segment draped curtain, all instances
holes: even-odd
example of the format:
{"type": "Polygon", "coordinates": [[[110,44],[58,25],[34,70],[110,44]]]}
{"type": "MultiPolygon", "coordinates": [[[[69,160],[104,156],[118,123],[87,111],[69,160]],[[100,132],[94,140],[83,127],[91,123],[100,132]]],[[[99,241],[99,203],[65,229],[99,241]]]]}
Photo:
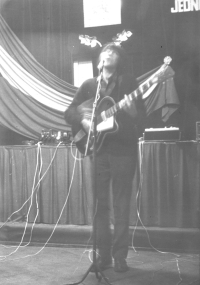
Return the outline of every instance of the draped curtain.
{"type": "MultiPolygon", "coordinates": [[[[70,26],[69,17],[71,11],[69,1],[61,1],[57,4],[53,1],[39,1],[36,6],[36,0],[28,1],[20,0],[20,3],[1,0],[0,31],[1,29],[0,48],[0,71],[2,76],[0,78],[0,97],[1,101],[0,110],[0,124],[24,136],[37,140],[40,136],[42,129],[54,129],[64,131],[70,128],[64,120],[64,112],[71,102],[77,88],[69,83],[72,79],[68,75],[73,73],[71,71],[64,77],[62,70],[73,68],[71,64],[72,50],[76,49],[78,45],[70,45],[70,26]],[[23,19],[15,23],[8,17],[12,14],[12,10],[15,10],[15,20],[17,15],[23,19]],[[2,15],[7,17],[11,26],[16,25],[15,30],[19,36],[16,36],[6,22],[2,15]],[[36,59],[37,53],[37,49],[40,54],[40,62],[36,59]],[[49,70],[54,70],[59,76],[54,74],[49,70]],[[58,63],[54,58],[56,54],[58,63]],[[41,33],[46,38],[42,39],[41,33]],[[34,49],[34,55],[30,52],[34,49]],[[22,12],[19,7],[23,7],[22,12]],[[41,56],[45,53],[44,58],[41,56]]],[[[146,113],[149,115],[153,112],[160,109],[162,110],[161,118],[165,123],[178,107],[179,101],[174,84],[173,76],[165,81],[166,84],[158,84],[151,96],[145,100],[146,113]]]]}
{"type": "MultiPolygon", "coordinates": [[[[64,80],[59,83],[65,86],[66,82],[72,83],[71,67],[72,55],[70,48],[70,41],[68,36],[68,32],[70,27],[70,18],[71,8],[68,0],[20,0],[14,1],[4,0],[0,0],[0,12],[5,21],[11,28],[6,27],[7,32],[6,37],[7,37],[6,42],[3,43],[3,46],[14,59],[21,63],[23,68],[28,68],[30,73],[30,60],[34,62],[34,70],[31,74],[35,76],[39,76],[38,80],[41,80],[41,75],[47,77],[47,71],[59,77],[53,80],[57,82],[58,78],[64,80]],[[39,66],[42,70],[38,74],[38,62],[39,66]],[[15,33],[10,35],[10,28],[15,33]],[[16,37],[21,41],[16,43],[16,37]],[[21,54],[21,49],[24,52],[21,54]],[[16,35],[15,39],[12,38],[16,35]],[[9,34],[10,37],[8,41],[9,34]]],[[[33,62],[31,62],[31,69],[33,69],[33,62]]],[[[50,76],[51,79],[52,74],[50,76]]]]}
{"type": "Polygon", "coordinates": [[[51,73],[40,64],[36,60],[19,40],[6,23],[4,19],[0,16],[1,43],[0,50],[1,57],[0,60],[0,71],[2,75],[0,78],[1,102],[0,109],[0,120],[1,124],[22,135],[35,139],[39,138],[42,129],[50,129],[52,128],[64,131],[69,128],[64,120],[64,112],[72,100],[77,88],[61,79],[51,73]]]}

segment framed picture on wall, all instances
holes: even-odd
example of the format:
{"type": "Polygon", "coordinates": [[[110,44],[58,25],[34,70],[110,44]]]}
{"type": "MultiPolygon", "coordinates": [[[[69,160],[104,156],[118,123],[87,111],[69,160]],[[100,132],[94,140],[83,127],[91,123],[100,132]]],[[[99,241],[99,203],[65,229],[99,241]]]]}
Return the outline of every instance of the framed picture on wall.
{"type": "Polygon", "coordinates": [[[121,24],[121,0],[92,0],[83,0],[84,18],[84,27],[90,27],[101,26],[112,25],[121,24]]]}

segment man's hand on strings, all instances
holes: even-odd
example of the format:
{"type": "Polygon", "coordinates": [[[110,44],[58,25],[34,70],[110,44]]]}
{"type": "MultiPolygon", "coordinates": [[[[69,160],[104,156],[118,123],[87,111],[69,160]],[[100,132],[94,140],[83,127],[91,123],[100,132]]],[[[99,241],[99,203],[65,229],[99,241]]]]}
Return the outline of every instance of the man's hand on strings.
{"type": "Polygon", "coordinates": [[[125,111],[131,108],[132,102],[132,98],[128,97],[130,96],[124,95],[124,97],[123,104],[124,102],[123,108],[125,111]]]}

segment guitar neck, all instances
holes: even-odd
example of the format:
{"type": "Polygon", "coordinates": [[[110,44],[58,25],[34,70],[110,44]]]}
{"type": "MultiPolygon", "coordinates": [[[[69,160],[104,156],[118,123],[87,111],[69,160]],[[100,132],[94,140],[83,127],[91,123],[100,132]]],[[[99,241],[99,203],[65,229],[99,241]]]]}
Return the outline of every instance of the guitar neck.
{"type": "MultiPolygon", "coordinates": [[[[131,100],[135,100],[139,98],[138,97],[142,95],[151,87],[155,80],[151,79],[146,82],[138,87],[138,88],[128,95],[129,98],[131,98],[131,100]]],[[[121,109],[123,109],[122,108],[124,104],[124,98],[117,103],[115,104],[110,108],[105,111],[105,115],[107,119],[108,118],[111,117],[121,109]]]]}
{"type": "MultiPolygon", "coordinates": [[[[142,95],[155,83],[163,80],[169,78],[174,75],[174,72],[166,72],[167,68],[171,61],[172,60],[171,57],[168,56],[164,58],[164,63],[157,72],[156,72],[146,81],[138,87],[138,88],[128,95],[128,96],[131,100],[135,100],[139,98],[138,97],[142,95]]],[[[125,103],[125,99],[122,99],[122,100],[115,104],[110,108],[105,111],[102,115],[104,118],[108,118],[111,117],[123,107],[125,103]]]]}

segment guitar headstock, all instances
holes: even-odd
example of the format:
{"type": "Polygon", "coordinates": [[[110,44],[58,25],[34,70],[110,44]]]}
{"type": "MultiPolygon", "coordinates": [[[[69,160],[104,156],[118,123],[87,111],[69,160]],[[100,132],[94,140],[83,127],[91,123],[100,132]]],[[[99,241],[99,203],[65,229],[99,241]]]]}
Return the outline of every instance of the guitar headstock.
{"type": "Polygon", "coordinates": [[[166,56],[164,59],[164,63],[165,65],[169,65],[171,63],[172,59],[170,56],[166,56]]]}
{"type": "Polygon", "coordinates": [[[143,94],[142,98],[144,99],[148,97],[157,84],[166,80],[173,77],[175,73],[171,67],[168,65],[171,63],[172,59],[170,56],[166,56],[164,59],[164,64],[150,77],[143,83],[146,84],[147,84],[148,81],[148,85],[149,91],[148,91],[144,94],[143,94]]]}
{"type": "Polygon", "coordinates": [[[158,81],[156,82],[160,82],[165,80],[171,77],[175,74],[173,70],[169,65],[171,63],[172,59],[170,56],[168,56],[164,58],[164,63],[159,70],[155,73],[155,78],[153,79],[158,81]]]}

